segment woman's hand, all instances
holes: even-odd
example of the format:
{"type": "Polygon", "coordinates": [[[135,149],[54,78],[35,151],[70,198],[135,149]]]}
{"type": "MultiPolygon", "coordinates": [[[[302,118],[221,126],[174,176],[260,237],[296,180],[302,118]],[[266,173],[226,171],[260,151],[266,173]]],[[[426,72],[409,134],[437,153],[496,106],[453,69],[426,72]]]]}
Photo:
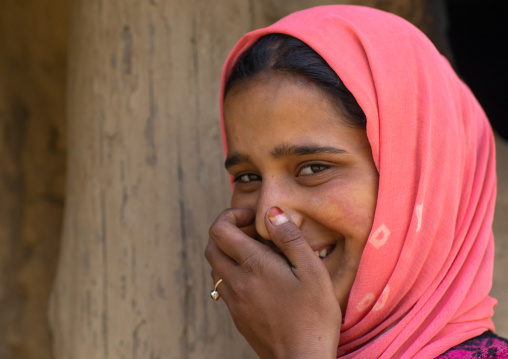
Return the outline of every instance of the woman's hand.
{"type": "Polygon", "coordinates": [[[240,228],[252,225],[254,221],[254,212],[247,209],[228,209],[221,214],[210,229],[210,238],[205,254],[212,267],[212,276],[214,281],[223,280],[217,289],[227,306],[238,329],[261,358],[302,358],[311,359],[336,358],[336,352],[339,339],[341,320],[341,311],[328,273],[321,259],[317,257],[303,237],[298,227],[293,223],[276,207],[272,207],[265,216],[265,223],[270,236],[283,255],[245,234],[240,228]]]}

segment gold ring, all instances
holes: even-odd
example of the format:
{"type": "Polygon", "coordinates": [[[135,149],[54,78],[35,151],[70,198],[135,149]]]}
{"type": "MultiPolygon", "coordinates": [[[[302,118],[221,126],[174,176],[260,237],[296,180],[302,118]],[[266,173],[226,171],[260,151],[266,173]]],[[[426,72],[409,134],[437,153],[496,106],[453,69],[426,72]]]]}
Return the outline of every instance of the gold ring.
{"type": "Polygon", "coordinates": [[[215,283],[214,290],[210,292],[210,296],[216,301],[220,298],[219,292],[217,290],[218,285],[224,280],[220,279],[215,283]]]}

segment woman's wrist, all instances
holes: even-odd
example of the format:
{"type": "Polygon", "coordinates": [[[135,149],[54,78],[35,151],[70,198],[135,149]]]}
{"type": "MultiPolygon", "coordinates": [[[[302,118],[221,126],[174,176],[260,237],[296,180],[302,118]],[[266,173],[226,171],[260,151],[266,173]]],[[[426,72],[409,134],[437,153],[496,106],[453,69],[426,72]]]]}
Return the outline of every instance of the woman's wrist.
{"type": "Polygon", "coordinates": [[[291,344],[283,346],[275,357],[277,359],[336,359],[338,343],[338,336],[331,335],[326,338],[318,337],[318,339],[314,339],[310,342],[305,340],[298,340],[291,344]]]}

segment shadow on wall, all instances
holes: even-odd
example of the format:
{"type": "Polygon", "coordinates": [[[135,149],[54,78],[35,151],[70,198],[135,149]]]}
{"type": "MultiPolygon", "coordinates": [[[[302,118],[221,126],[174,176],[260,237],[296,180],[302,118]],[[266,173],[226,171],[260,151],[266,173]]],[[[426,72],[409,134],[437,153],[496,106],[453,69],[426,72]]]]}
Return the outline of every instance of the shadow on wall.
{"type": "Polygon", "coordinates": [[[506,10],[504,10],[504,2],[495,0],[486,0],[481,2],[469,0],[446,0],[448,19],[448,35],[457,70],[472,90],[484,109],[495,131],[504,138],[508,140],[508,122],[506,118],[505,100],[508,96],[508,46],[506,40],[508,33],[508,27],[506,23],[506,10]]]}
{"type": "Polygon", "coordinates": [[[502,1],[486,0],[480,4],[476,1],[468,0],[445,0],[448,23],[448,37],[453,54],[455,67],[464,80],[468,84],[486,112],[493,128],[497,132],[496,141],[498,185],[495,216],[493,226],[495,241],[495,255],[493,288],[491,294],[499,303],[495,311],[494,319],[497,333],[504,337],[508,337],[508,292],[506,288],[506,274],[508,270],[508,136],[508,122],[504,103],[508,95],[508,46],[506,40],[508,33],[505,18],[506,13],[502,1]]]}

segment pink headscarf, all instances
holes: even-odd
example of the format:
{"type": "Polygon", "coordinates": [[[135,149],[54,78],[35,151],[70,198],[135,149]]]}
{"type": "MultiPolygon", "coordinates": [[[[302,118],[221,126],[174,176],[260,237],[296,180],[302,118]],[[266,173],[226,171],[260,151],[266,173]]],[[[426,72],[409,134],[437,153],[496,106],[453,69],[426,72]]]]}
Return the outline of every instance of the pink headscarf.
{"type": "Polygon", "coordinates": [[[494,210],[496,187],[494,141],[491,129],[484,113],[469,89],[460,81],[448,63],[420,31],[404,20],[394,15],[366,7],[334,5],[314,8],[292,14],[270,26],[247,34],[238,42],[228,57],[223,70],[222,89],[238,57],[260,37],[272,33],[286,34],[302,40],[320,54],[339,76],[357,100],[367,117],[367,134],[379,174],[379,191],[374,222],[350,296],[341,333],[337,356],[345,358],[434,358],[448,349],[489,329],[495,329],[491,319],[496,300],[488,296],[491,287],[493,266],[493,237],[491,228],[494,210]]]}

